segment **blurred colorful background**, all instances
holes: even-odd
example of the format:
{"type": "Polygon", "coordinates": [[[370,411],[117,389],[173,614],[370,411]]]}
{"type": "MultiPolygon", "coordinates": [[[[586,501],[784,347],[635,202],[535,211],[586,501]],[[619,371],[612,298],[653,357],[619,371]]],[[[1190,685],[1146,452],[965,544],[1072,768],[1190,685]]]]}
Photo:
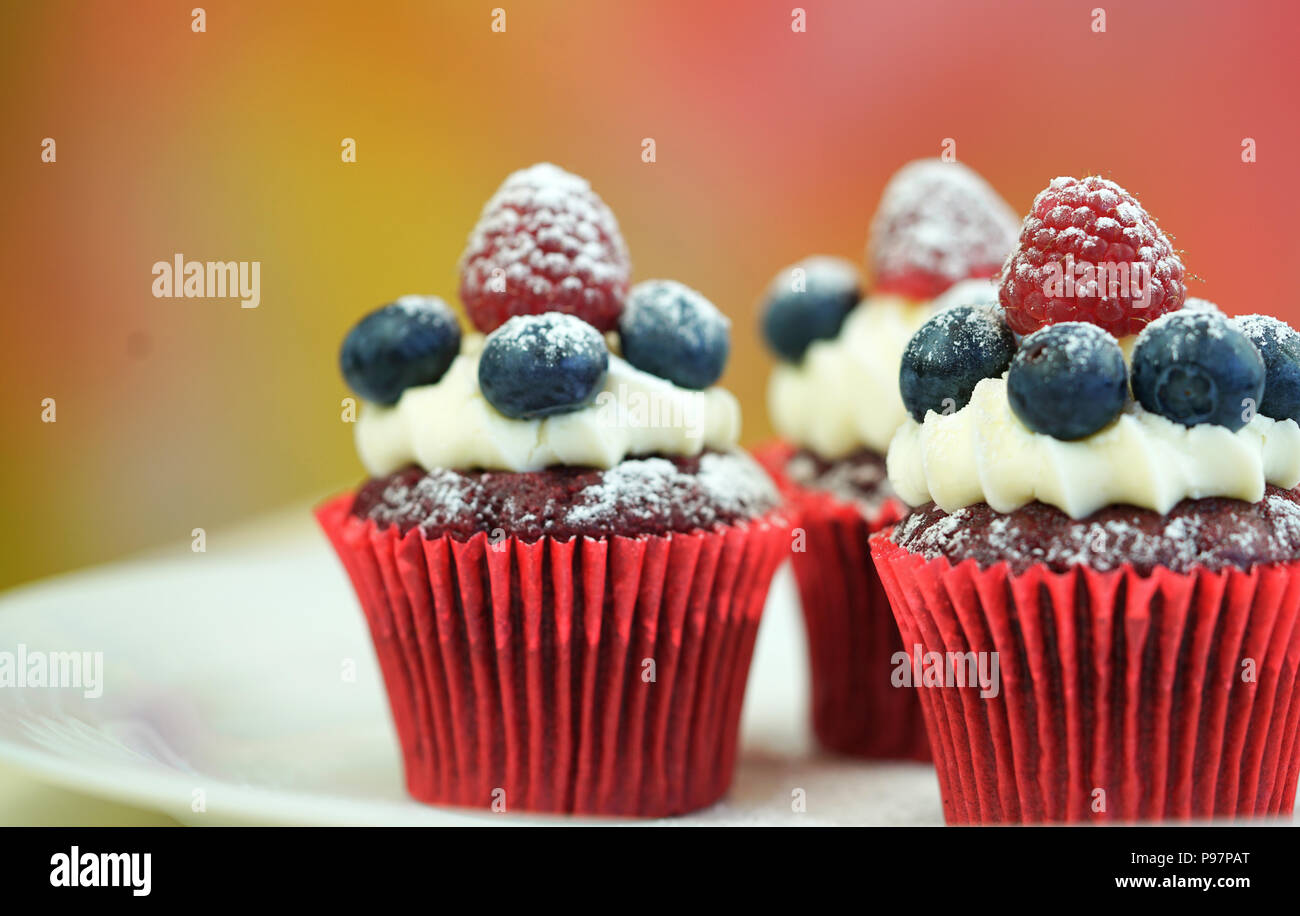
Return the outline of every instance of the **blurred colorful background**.
{"type": "Polygon", "coordinates": [[[3,16],[3,240],[4,312],[0,588],[156,544],[189,550],[190,532],[349,487],[362,476],[341,411],[336,355],[342,336],[361,312],[409,291],[455,298],[457,257],[482,204],[510,170],[548,159],[588,177],[619,217],[634,260],[634,279],[673,276],[708,293],[735,321],[734,357],[724,382],[744,400],[749,444],[769,433],[762,394],[770,363],[757,338],[754,303],[772,273],[809,252],[861,257],[869,220],[885,181],[907,159],[938,155],[945,137],[1022,212],[1053,175],[1097,172],[1134,190],[1184,251],[1193,294],[1213,298],[1230,312],[1263,311],[1300,321],[1290,275],[1300,243],[1300,183],[1292,168],[1300,134],[1293,97],[1300,69],[1293,47],[1300,11],[1287,0],[1226,5],[1208,0],[1106,3],[801,0],[808,31],[792,32],[792,2],[568,2],[317,3],[205,2],[206,33],[190,30],[195,0],[180,2],[7,4],[3,16]],[[154,299],[150,266],[179,252],[198,260],[260,260],[261,307],[242,310],[236,300],[154,299]],[[56,398],[57,423],[42,423],[42,398],[56,398]],[[357,163],[341,162],[341,141],[356,138],[357,163]],[[1243,138],[1257,141],[1258,162],[1242,163],[1243,138]],[[40,159],[45,137],[56,139],[57,162],[40,159]],[[645,137],[655,138],[657,162],[640,159],[645,137]],[[1093,32],[1093,8],[1105,7],[1106,32],[1093,32]],[[492,32],[493,9],[506,10],[506,32],[492,32]]]}

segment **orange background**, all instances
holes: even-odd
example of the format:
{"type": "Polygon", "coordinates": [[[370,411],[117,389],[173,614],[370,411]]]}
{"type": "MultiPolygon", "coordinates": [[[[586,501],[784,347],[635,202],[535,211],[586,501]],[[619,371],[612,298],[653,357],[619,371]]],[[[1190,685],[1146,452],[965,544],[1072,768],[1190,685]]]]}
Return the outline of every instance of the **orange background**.
{"type": "Polygon", "coordinates": [[[870,216],[889,173],[911,158],[937,155],[945,137],[1022,212],[1053,175],[1101,172],[1136,192],[1184,250],[1193,294],[1215,299],[1229,311],[1265,311],[1300,321],[1294,282],[1300,186],[1291,170],[1300,135],[1293,98],[1300,71],[1293,45],[1300,19],[1294,3],[1184,1],[1107,3],[1107,32],[1091,32],[1091,3],[821,2],[806,0],[808,33],[791,32],[791,2],[577,2],[313,3],[206,2],[207,33],[192,33],[189,1],[147,3],[41,3],[3,11],[3,37],[4,310],[0,586],[162,543],[188,548],[190,531],[353,485],[362,474],[340,411],[336,349],[361,312],[408,291],[455,298],[457,257],[482,204],[511,169],[548,159],[588,177],[620,218],[638,279],[670,275],[703,290],[734,318],[734,357],[724,381],[744,399],[748,443],[768,433],[762,394],[770,363],[757,338],[754,301],[775,270],[813,251],[860,258],[870,216]],[[179,253],[198,260],[261,260],[262,306],[243,311],[235,300],[153,299],[151,265],[179,253]],[[340,162],[341,138],[357,138],[358,163],[340,162]],[[40,422],[43,397],[57,398],[57,423],[40,422]],[[1242,138],[1258,141],[1258,163],[1241,163],[1242,138]],[[57,163],[40,162],[42,138],[57,139],[57,163]],[[657,140],[657,163],[641,162],[641,138],[657,140]],[[492,8],[507,10],[507,32],[490,31],[492,8]]]}

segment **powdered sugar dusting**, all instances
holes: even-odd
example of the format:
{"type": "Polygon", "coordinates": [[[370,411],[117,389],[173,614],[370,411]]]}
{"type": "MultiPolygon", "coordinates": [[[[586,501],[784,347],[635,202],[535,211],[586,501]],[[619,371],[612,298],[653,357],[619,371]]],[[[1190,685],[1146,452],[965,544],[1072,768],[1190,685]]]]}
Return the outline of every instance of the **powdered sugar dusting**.
{"type": "Polygon", "coordinates": [[[942,370],[950,365],[952,351],[972,353],[995,353],[1003,348],[1003,343],[1010,333],[1002,317],[1001,308],[991,305],[953,306],[932,316],[926,323],[943,331],[942,336],[933,334],[922,335],[919,331],[908,345],[909,357],[915,358],[924,366],[942,370]],[[942,347],[937,343],[940,339],[947,341],[942,347]]]}
{"type": "Polygon", "coordinates": [[[609,359],[605,337],[586,322],[572,315],[561,313],[547,313],[539,316],[515,316],[487,336],[487,344],[494,348],[526,354],[528,359],[549,366],[556,366],[566,359],[576,359],[583,363],[609,359]]]}
{"type": "Polygon", "coordinates": [[[841,502],[856,506],[864,516],[874,517],[885,503],[896,496],[888,480],[884,461],[878,457],[862,454],[831,462],[825,462],[808,452],[797,452],[788,461],[784,470],[791,481],[804,488],[828,493],[841,502]]]}
{"type": "Polygon", "coordinates": [[[577,534],[594,537],[707,529],[764,516],[779,504],[779,496],[769,477],[745,452],[706,452],[697,459],[653,457],[627,460],[608,470],[563,468],[550,471],[517,473],[463,472],[441,468],[425,473],[414,468],[368,483],[362,490],[353,511],[382,525],[397,525],[404,531],[417,526],[433,537],[444,532],[463,539],[479,532],[500,533],[532,540],[545,535],[566,538],[577,534]]]}
{"type": "Polygon", "coordinates": [[[1016,333],[1027,334],[1045,325],[1070,320],[1085,320],[1100,325],[1118,337],[1138,333],[1152,317],[1180,308],[1185,297],[1184,267],[1167,237],[1136,200],[1115,182],[1092,175],[1081,179],[1059,177],[1037,195],[1019,231],[1019,241],[999,275],[1001,302],[1016,333]]]}
{"type": "Polygon", "coordinates": [[[685,336],[682,344],[696,351],[703,350],[716,340],[729,338],[731,322],[705,297],[697,291],[679,282],[671,280],[648,280],[637,284],[632,290],[620,322],[620,328],[624,334],[653,333],[654,329],[666,322],[685,336]]]}
{"type": "Polygon", "coordinates": [[[544,162],[511,174],[485,206],[461,259],[461,295],[468,305],[490,296],[508,295],[513,289],[527,294],[531,300],[553,301],[558,309],[574,312],[585,305],[595,307],[603,317],[613,306],[606,301],[611,289],[619,303],[626,294],[631,265],[615,216],[584,179],[544,162]]]}
{"type": "Polygon", "coordinates": [[[393,304],[406,315],[413,318],[432,316],[456,324],[457,320],[454,311],[441,299],[435,296],[415,295],[405,295],[395,300],[393,304]]]}
{"type": "Polygon", "coordinates": [[[1266,508],[1277,525],[1279,537],[1284,540],[1294,543],[1300,544],[1300,501],[1288,498],[1278,493],[1270,493],[1265,499],[1266,508]]]}
{"type": "Polygon", "coordinates": [[[1199,338],[1221,340],[1230,333],[1238,333],[1229,323],[1225,316],[1216,311],[1190,311],[1182,309],[1164,313],[1148,324],[1138,336],[1136,347],[1140,349],[1164,329],[1174,327],[1180,333],[1164,336],[1163,341],[1168,348],[1167,359],[1175,362],[1182,358],[1182,348],[1185,343],[1192,344],[1199,338]]]}
{"type": "Polygon", "coordinates": [[[908,550],[931,559],[946,556],[954,563],[973,556],[983,567],[1004,560],[1016,571],[1038,562],[1058,571],[1079,565],[1106,572],[1128,564],[1144,572],[1160,565],[1180,572],[1192,569],[1248,568],[1256,563],[1285,562],[1300,559],[1300,494],[1273,488],[1259,505],[1223,499],[1187,500],[1166,516],[1134,507],[1110,507],[1087,519],[1074,520],[1038,504],[1009,514],[995,513],[982,503],[945,513],[930,504],[913,511],[895,527],[891,540],[908,550]]]}
{"type": "Polygon", "coordinates": [[[424,524],[430,527],[442,527],[474,511],[474,499],[465,477],[451,470],[435,469],[419,479],[413,486],[394,481],[386,486],[370,515],[382,525],[396,524],[417,510],[427,514],[424,524]]]}
{"type": "Polygon", "coordinates": [[[592,190],[587,181],[547,162],[512,173],[485,206],[471,236],[461,263],[481,256],[488,271],[476,270],[474,288],[490,279],[490,267],[504,268],[507,278],[528,276],[522,266],[529,265],[546,275],[562,280],[588,278],[604,283],[626,274],[627,254],[614,214],[592,190]],[[531,231],[533,222],[544,222],[547,230],[536,239],[531,231]]]}
{"type": "Polygon", "coordinates": [[[617,519],[632,519],[643,522],[669,514],[672,506],[695,500],[694,494],[702,489],[708,498],[699,506],[697,517],[700,527],[714,527],[722,517],[759,515],[775,504],[777,495],[771,481],[752,459],[742,453],[727,454],[707,453],[701,458],[697,474],[682,473],[672,462],[662,458],[629,459],[604,474],[602,482],[583,489],[565,515],[566,524],[577,527],[611,524],[617,519]]]}
{"type": "Polygon", "coordinates": [[[961,163],[927,159],[905,165],[888,183],[872,224],[869,258],[881,289],[901,283],[910,294],[928,293],[928,299],[960,279],[994,276],[1016,241],[1018,222],[1012,210],[983,178],[961,163]],[[926,277],[925,289],[912,289],[908,278],[926,277]]]}
{"type": "Polygon", "coordinates": [[[1086,322],[1069,321],[1047,326],[1025,337],[1020,352],[1027,353],[1037,344],[1044,341],[1050,341],[1053,348],[1059,350],[1062,360],[1055,366],[1069,376],[1099,363],[1104,350],[1119,352],[1119,342],[1106,330],[1086,322]]]}
{"type": "Polygon", "coordinates": [[[1295,333],[1290,326],[1276,317],[1262,314],[1247,314],[1231,319],[1234,325],[1254,341],[1261,342],[1270,347],[1275,347],[1287,340],[1295,337],[1295,333]]]}

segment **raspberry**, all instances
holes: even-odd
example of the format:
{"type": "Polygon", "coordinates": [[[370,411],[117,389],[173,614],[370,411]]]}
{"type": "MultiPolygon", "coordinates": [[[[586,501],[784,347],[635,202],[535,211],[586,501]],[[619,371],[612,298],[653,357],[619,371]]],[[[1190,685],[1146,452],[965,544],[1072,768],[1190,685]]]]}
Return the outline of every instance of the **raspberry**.
{"type": "Polygon", "coordinates": [[[872,224],[868,256],[877,289],[919,299],[932,299],[960,280],[995,276],[1016,238],[1016,215],[989,184],[974,171],[959,163],[930,159],[911,162],[898,171],[886,187],[872,224]]]}
{"type": "Polygon", "coordinates": [[[999,298],[1012,329],[1025,335],[1046,325],[1068,321],[1083,321],[1098,325],[1117,337],[1135,334],[1160,315],[1182,308],[1185,296],[1184,267],[1165,235],[1132,195],[1112,181],[1093,176],[1082,179],[1059,177],[1037,196],[1023,224],[1018,243],[999,276],[999,298]]]}
{"type": "Polygon", "coordinates": [[[485,206],[460,261],[460,296],[474,325],[486,334],[513,316],[558,311],[574,314],[602,331],[615,330],[629,288],[630,264],[626,247],[613,214],[585,180],[545,162],[511,174],[485,206]]]}

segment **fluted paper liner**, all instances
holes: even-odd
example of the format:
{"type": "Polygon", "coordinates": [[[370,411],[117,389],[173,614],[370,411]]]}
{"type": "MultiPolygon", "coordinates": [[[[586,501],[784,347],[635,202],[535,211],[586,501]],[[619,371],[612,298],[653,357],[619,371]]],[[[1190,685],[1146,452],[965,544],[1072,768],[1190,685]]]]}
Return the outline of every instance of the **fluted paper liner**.
{"type": "Polygon", "coordinates": [[[1129,565],[1105,573],[1081,567],[1058,573],[1038,564],[1017,575],[1004,562],[981,570],[972,558],[953,566],[947,559],[927,559],[896,546],[884,531],[871,539],[872,552],[909,652],[998,652],[1001,684],[997,696],[982,699],[979,687],[943,686],[913,688],[920,696],[936,761],[946,821],[953,824],[1148,822],[1275,816],[1292,812],[1300,769],[1300,679],[1300,563],[1261,565],[1252,569],[1177,573],[1160,567],[1145,576],[1129,565]]]}
{"type": "Polygon", "coordinates": [[[914,692],[895,689],[890,682],[893,655],[904,647],[875,567],[870,559],[869,535],[899,520],[905,508],[896,500],[886,501],[871,517],[865,516],[859,507],[828,494],[798,486],[785,476],[784,469],[793,449],[779,441],[756,450],[756,458],[774,478],[787,501],[792,523],[805,531],[804,550],[792,553],[792,566],[799,589],[809,645],[813,731],[822,745],[837,752],[866,758],[930,760],[930,755],[920,702],[914,692]]]}
{"type": "Polygon", "coordinates": [[[787,547],[788,527],[778,515],[721,529],[663,536],[522,540],[510,537],[491,544],[483,532],[465,541],[400,532],[350,515],[350,493],[318,507],[316,515],[347,570],[369,624],[402,750],[409,793],[421,801],[494,810],[664,816],[711,805],[726,791],[733,772],[741,706],[756,632],[770,580],[787,547]]]}

